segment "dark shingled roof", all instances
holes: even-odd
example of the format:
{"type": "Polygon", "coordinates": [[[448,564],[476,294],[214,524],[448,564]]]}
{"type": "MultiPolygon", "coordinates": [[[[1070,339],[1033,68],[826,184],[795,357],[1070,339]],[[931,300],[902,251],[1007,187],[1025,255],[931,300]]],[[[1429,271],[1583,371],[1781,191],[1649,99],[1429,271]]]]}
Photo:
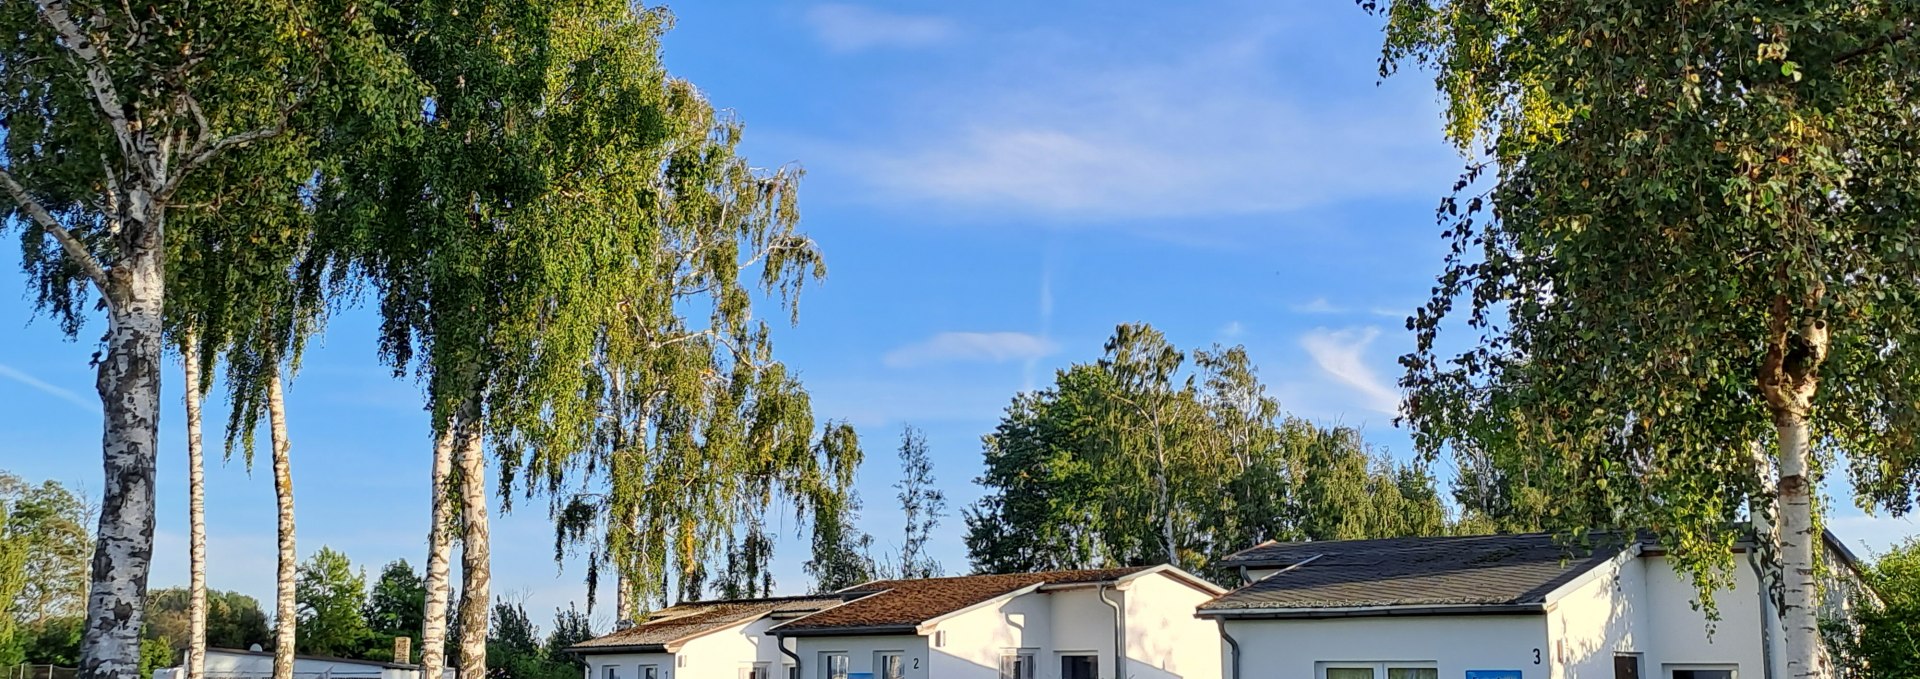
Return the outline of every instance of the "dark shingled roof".
{"type": "Polygon", "coordinates": [[[766,616],[779,618],[800,616],[839,605],[846,597],[837,594],[820,596],[769,598],[686,603],[655,611],[638,625],[571,646],[569,650],[580,653],[643,652],[667,652],[678,642],[766,616]]]}
{"type": "Polygon", "coordinates": [[[850,595],[867,594],[843,605],[784,624],[774,629],[778,634],[817,635],[908,632],[922,623],[1033,585],[1049,586],[1111,582],[1152,567],[1127,568],[933,578],[929,579],[876,581],[850,588],[842,593],[850,595]]]}
{"type": "Polygon", "coordinates": [[[1268,543],[1228,556],[1221,565],[1255,568],[1292,568],[1240,588],[1200,607],[1201,615],[1243,615],[1260,610],[1309,617],[1336,609],[1387,607],[1410,609],[1469,606],[1498,611],[1540,610],[1547,594],[1623,551],[1619,539],[1605,534],[1588,535],[1588,548],[1558,540],[1551,534],[1533,534],[1280,543],[1268,543]]]}

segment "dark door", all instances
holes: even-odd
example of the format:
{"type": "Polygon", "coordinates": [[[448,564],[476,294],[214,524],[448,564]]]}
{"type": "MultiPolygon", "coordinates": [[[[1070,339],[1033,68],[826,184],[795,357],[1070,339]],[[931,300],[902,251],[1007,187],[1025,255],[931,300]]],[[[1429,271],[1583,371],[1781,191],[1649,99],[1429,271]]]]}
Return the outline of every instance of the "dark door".
{"type": "Polygon", "coordinates": [[[1641,659],[1639,655],[1627,654],[1615,655],[1614,664],[1614,679],[1641,679],[1641,659]]]}

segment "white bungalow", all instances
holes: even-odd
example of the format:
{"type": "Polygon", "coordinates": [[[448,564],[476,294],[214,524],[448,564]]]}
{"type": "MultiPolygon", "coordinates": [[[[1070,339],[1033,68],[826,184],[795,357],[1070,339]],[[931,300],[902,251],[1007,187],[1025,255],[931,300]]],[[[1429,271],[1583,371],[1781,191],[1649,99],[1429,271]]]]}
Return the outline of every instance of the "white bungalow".
{"type": "Polygon", "coordinates": [[[1218,679],[1221,675],[1220,635],[1216,624],[1194,617],[1194,608],[1225,591],[1176,567],[1154,567],[878,581],[826,596],[702,602],[660,610],[638,625],[573,647],[589,664],[589,679],[1065,679],[1218,679]]]}
{"type": "MultiPolygon", "coordinates": [[[[1226,564],[1240,567],[1247,585],[1200,607],[1198,616],[1220,623],[1228,649],[1227,679],[1763,679],[1785,677],[1778,619],[1744,547],[1738,559],[1733,588],[1714,595],[1720,619],[1710,625],[1689,578],[1676,571],[1656,544],[1593,535],[1593,547],[1571,548],[1547,534],[1264,544],[1228,557],[1226,564]]],[[[1857,582],[1853,556],[1828,534],[1828,555],[1838,573],[1828,605],[1837,605],[1857,582]]]]}

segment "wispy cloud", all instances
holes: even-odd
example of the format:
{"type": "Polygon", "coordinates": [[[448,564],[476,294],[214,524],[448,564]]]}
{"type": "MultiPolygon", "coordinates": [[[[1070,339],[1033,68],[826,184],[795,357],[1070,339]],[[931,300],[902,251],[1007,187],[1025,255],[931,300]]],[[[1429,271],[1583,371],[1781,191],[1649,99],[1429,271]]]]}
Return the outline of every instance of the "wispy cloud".
{"type": "Polygon", "coordinates": [[[68,402],[91,413],[101,413],[101,408],[97,400],[84,397],[72,391],[39,379],[29,374],[5,364],[0,364],[0,377],[4,377],[54,397],[68,402]]]}
{"type": "Polygon", "coordinates": [[[1227,323],[1219,329],[1218,334],[1222,339],[1229,340],[1234,340],[1240,338],[1244,333],[1245,329],[1243,325],[1240,321],[1235,320],[1227,323]]]}
{"type": "Polygon", "coordinates": [[[1400,410],[1401,394],[1377,374],[1366,362],[1365,355],[1372,342],[1380,335],[1378,327],[1340,329],[1316,329],[1302,337],[1301,344],[1324,374],[1334,380],[1353,389],[1365,399],[1365,407],[1375,411],[1388,414],[1397,414],[1400,410]]]}
{"type": "Polygon", "coordinates": [[[890,367],[909,367],[929,364],[957,362],[981,362],[996,363],[1037,358],[1056,351],[1055,343],[1043,337],[1021,332],[943,332],[925,340],[894,349],[883,357],[883,362],[890,367]]]}
{"type": "Polygon", "coordinates": [[[949,20],[939,17],[898,14],[849,4],[823,4],[812,7],[806,14],[806,20],[822,43],[835,52],[849,53],[878,48],[905,48],[929,46],[947,41],[956,34],[956,28],[949,20]]]}
{"type": "Polygon", "coordinates": [[[831,144],[810,154],[814,163],[847,173],[874,187],[876,200],[915,206],[933,202],[985,212],[1031,214],[1073,220],[1127,220],[1276,213],[1382,195],[1429,193],[1458,162],[1433,131],[1432,106],[1402,95],[1303,96],[1303,88],[1275,81],[1271,35],[1225,35],[1177,54],[1117,60],[1110,49],[1059,47],[1057,36],[1009,38],[980,69],[983,81],[942,80],[934,90],[903,97],[915,110],[889,138],[851,144],[831,144]]]}
{"type": "Polygon", "coordinates": [[[1295,313],[1306,314],[1339,314],[1346,313],[1347,309],[1334,304],[1325,297],[1317,297],[1307,302],[1292,305],[1288,308],[1295,313]]]}

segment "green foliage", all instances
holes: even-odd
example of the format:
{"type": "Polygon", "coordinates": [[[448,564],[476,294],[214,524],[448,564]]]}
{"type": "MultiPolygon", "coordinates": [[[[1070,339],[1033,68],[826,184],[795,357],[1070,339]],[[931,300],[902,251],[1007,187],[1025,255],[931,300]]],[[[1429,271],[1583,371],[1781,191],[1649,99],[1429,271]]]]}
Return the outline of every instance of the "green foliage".
{"type": "Polygon", "coordinates": [[[369,629],[363,610],[366,589],[364,572],[354,570],[348,557],[327,547],[323,547],[299,567],[295,585],[297,608],[298,651],[307,654],[333,656],[352,655],[362,648],[369,629]]]}
{"type": "MultiPolygon", "coordinates": [[[[207,646],[219,648],[245,649],[256,643],[271,648],[273,640],[267,615],[256,600],[239,592],[208,590],[207,595],[207,646]]],[[[189,642],[189,593],[186,588],[174,587],[149,592],[147,613],[147,637],[166,641],[173,649],[185,649],[189,642]]]]}
{"type": "Polygon", "coordinates": [[[4,564],[10,553],[19,560],[17,589],[8,590],[0,576],[0,602],[7,603],[6,612],[21,623],[31,624],[57,617],[76,615],[84,611],[89,559],[92,553],[91,523],[93,516],[85,501],[58,483],[50,480],[36,485],[0,470],[0,510],[8,515],[0,520],[0,541],[0,564],[4,564]]]}
{"type": "Polygon", "coordinates": [[[579,668],[585,667],[584,661],[579,657],[568,654],[566,650],[573,646],[596,637],[589,618],[586,614],[570,605],[567,610],[556,610],[554,628],[547,637],[544,651],[550,660],[568,662],[579,668]]]}
{"type": "Polygon", "coordinates": [[[574,659],[565,656],[560,650],[591,636],[590,630],[585,628],[585,617],[574,610],[571,617],[565,612],[559,612],[556,621],[556,629],[543,642],[538,627],[532,623],[523,606],[502,601],[494,604],[487,646],[489,675],[490,679],[575,679],[580,676],[582,666],[574,659]]]}
{"type": "Polygon", "coordinates": [[[368,594],[364,610],[364,617],[371,632],[391,636],[409,636],[417,638],[423,626],[426,591],[422,576],[403,559],[391,562],[384,566],[368,594]]]}
{"type": "Polygon", "coordinates": [[[23,656],[21,661],[28,664],[41,664],[75,668],[80,662],[80,645],[85,626],[84,617],[73,616],[53,618],[34,624],[23,625],[18,632],[23,656]]]}
{"type": "Polygon", "coordinates": [[[888,577],[908,579],[930,578],[942,575],[942,567],[934,557],[927,553],[926,547],[945,512],[946,500],[943,492],[934,487],[935,478],[924,435],[918,429],[908,426],[903,430],[899,455],[903,475],[893,486],[897,490],[901,515],[905,524],[903,539],[897,556],[889,566],[888,577]]]}
{"type": "Polygon", "coordinates": [[[142,679],[151,679],[154,669],[170,667],[177,665],[177,658],[172,646],[166,640],[147,637],[143,637],[140,642],[138,664],[138,671],[142,679]]]}
{"type": "Polygon", "coordinates": [[[1836,664],[1850,669],[1848,676],[1860,679],[1920,679],[1920,540],[1911,538],[1877,559],[1865,573],[1865,580],[1879,601],[1861,595],[1853,604],[1853,619],[1845,622],[1838,645],[1841,661],[1836,664]]]}
{"type": "Polygon", "coordinates": [[[816,504],[813,508],[811,558],[803,564],[803,569],[813,580],[812,593],[829,593],[874,580],[878,576],[879,566],[870,554],[873,538],[858,528],[860,501],[856,493],[850,492],[835,501],[816,504]]]}
{"type": "Polygon", "coordinates": [[[1381,4],[1388,31],[1381,74],[1406,64],[1431,68],[1445,100],[1449,134],[1463,151],[1479,152],[1437,214],[1451,248],[1430,303],[1410,321],[1418,347],[1402,359],[1416,445],[1431,455],[1450,449],[1479,456],[1471,499],[1490,522],[1542,523],[1554,528],[1643,527],[1653,528],[1706,594],[1728,582],[1739,518],[1774,499],[1765,465],[1755,465],[1755,441],[1771,441],[1775,425],[1810,420],[1819,453],[1847,452],[1858,499],[1899,513],[1910,509],[1920,466],[1920,280],[1920,251],[1909,207],[1920,192],[1920,114],[1912,105],[1920,79],[1910,4],[1901,2],[1470,2],[1395,0],[1381,4]],[[1463,349],[1441,339],[1457,333],[1473,341],[1463,349]]]}
{"type": "Polygon", "coordinates": [[[1324,429],[1284,414],[1259,381],[1242,347],[1195,351],[1190,372],[1186,357],[1149,326],[1120,326],[1101,361],[1060,370],[1052,387],[1016,396],[995,431],[983,440],[986,471],[977,481],[990,492],[966,511],[967,543],[976,571],[1011,572],[1173,562],[1192,571],[1204,569],[1218,557],[1264,540],[1331,539],[1437,534],[1447,529],[1445,510],[1431,476],[1420,466],[1398,464],[1369,450],[1356,432],[1345,428],[1324,429]]]}

